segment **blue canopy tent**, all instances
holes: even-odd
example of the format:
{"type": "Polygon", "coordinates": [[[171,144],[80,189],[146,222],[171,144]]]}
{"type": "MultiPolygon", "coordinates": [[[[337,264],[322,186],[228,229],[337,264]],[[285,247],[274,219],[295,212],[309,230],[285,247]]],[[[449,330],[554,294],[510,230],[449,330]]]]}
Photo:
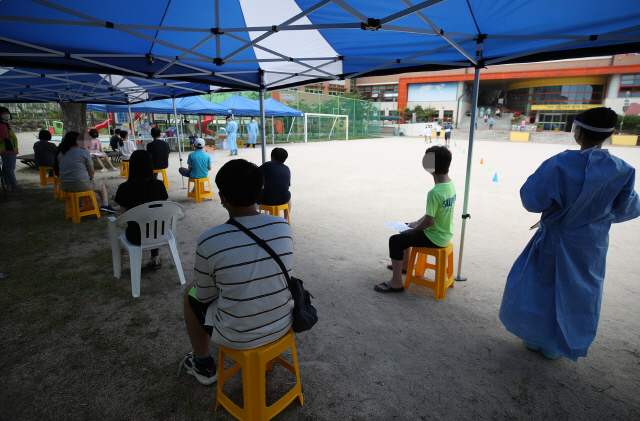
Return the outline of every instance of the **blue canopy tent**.
{"type": "MultiPolygon", "coordinates": [[[[227,110],[231,114],[239,116],[260,116],[260,102],[257,100],[253,100],[236,95],[233,96],[223,101],[219,105],[227,110]]],[[[304,113],[295,109],[285,105],[272,98],[264,100],[264,111],[266,117],[300,117],[304,116],[304,113]]]]}
{"type": "MultiPolygon", "coordinates": [[[[22,68],[39,68],[99,74],[114,74],[157,81],[172,80],[196,83],[226,90],[256,90],[260,92],[261,119],[264,123],[264,91],[360,76],[469,67],[475,70],[471,120],[475,118],[480,69],[489,65],[640,52],[640,11],[635,0],[619,0],[614,4],[593,0],[428,0],[414,3],[410,0],[167,0],[112,0],[106,8],[103,3],[78,0],[3,0],[0,30],[0,52],[4,65],[22,68]]],[[[462,280],[460,275],[466,223],[474,131],[473,125],[470,134],[459,262],[457,279],[462,280]]]]}
{"type": "MultiPolygon", "coordinates": [[[[175,110],[177,114],[188,115],[230,115],[226,108],[205,99],[199,96],[190,96],[192,97],[175,98],[175,110]]],[[[172,99],[166,99],[162,100],[150,101],[130,105],[130,110],[137,113],[174,113],[174,108],[172,99]]],[[[87,104],[87,111],[110,112],[127,112],[129,109],[128,105],[116,104],[87,104]]]]}

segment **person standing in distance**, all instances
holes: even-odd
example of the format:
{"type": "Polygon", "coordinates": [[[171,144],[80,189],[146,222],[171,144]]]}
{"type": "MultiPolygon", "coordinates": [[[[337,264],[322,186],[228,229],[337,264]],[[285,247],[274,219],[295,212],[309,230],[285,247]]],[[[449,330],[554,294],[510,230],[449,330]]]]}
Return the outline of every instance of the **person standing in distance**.
{"type": "Polygon", "coordinates": [[[248,138],[247,149],[251,144],[254,149],[256,144],[258,133],[259,135],[259,127],[255,121],[255,117],[251,117],[251,121],[250,122],[247,126],[248,138]]]}
{"type": "Polygon", "coordinates": [[[238,154],[237,141],[237,129],[238,127],[236,122],[234,121],[232,115],[227,118],[226,135],[227,133],[227,147],[230,151],[230,156],[236,155],[238,154]]]}
{"type": "Polygon", "coordinates": [[[449,121],[447,123],[444,128],[445,132],[445,145],[446,147],[450,147],[450,144],[451,132],[453,128],[449,121]]]}

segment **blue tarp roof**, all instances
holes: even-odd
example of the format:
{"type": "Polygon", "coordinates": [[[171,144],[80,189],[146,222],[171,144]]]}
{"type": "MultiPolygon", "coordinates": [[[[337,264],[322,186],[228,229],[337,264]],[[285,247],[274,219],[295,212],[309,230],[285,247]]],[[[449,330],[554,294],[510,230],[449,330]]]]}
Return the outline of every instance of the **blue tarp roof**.
{"type": "MultiPolygon", "coordinates": [[[[233,96],[220,103],[219,105],[232,112],[233,115],[240,116],[251,116],[260,117],[260,108],[259,101],[245,98],[238,95],[233,95],[233,96]]],[[[264,100],[265,114],[266,117],[281,117],[285,116],[294,117],[300,117],[305,116],[303,112],[296,110],[281,103],[272,98],[264,100]]]]}
{"type": "MultiPolygon", "coordinates": [[[[434,0],[412,3],[407,0],[229,0],[218,2],[207,0],[112,0],[108,2],[77,0],[3,0],[0,20],[0,53],[4,66],[47,69],[99,74],[117,74],[160,82],[181,81],[200,85],[200,90],[270,90],[322,81],[335,81],[354,76],[436,70],[459,67],[583,57],[640,51],[640,10],[637,0],[606,2],[591,0],[434,0]]],[[[172,94],[167,84],[167,96],[172,94]]]]}
{"type": "MultiPolygon", "coordinates": [[[[176,113],[183,115],[213,115],[260,116],[259,101],[245,98],[238,95],[234,95],[221,103],[217,104],[197,96],[182,98],[176,98],[176,113]]],[[[131,112],[138,113],[163,113],[174,114],[172,99],[161,100],[145,102],[131,105],[131,112]]],[[[304,113],[287,106],[273,99],[274,98],[265,99],[265,116],[270,117],[280,117],[284,116],[303,117],[304,113]]],[[[116,104],[87,104],[87,111],[105,112],[128,112],[128,105],[116,104]]]]}
{"type": "MultiPolygon", "coordinates": [[[[175,98],[176,113],[184,115],[230,115],[226,108],[198,96],[194,96],[183,98],[175,98]]],[[[131,112],[140,113],[162,113],[173,114],[174,111],[172,98],[163,100],[151,101],[131,105],[131,112]]],[[[87,104],[87,111],[108,112],[128,112],[128,105],[99,104],[87,104]]]]}

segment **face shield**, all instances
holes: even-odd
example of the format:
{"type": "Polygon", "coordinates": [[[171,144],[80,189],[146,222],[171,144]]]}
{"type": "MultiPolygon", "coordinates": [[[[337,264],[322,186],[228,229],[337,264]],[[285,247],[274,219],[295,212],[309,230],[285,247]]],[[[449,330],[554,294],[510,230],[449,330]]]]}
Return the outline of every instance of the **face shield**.
{"type": "Polygon", "coordinates": [[[599,128],[590,126],[578,121],[574,119],[571,132],[575,137],[577,130],[578,126],[579,127],[596,132],[604,133],[608,133],[614,130],[615,128],[616,127],[610,128],[599,128]]]}

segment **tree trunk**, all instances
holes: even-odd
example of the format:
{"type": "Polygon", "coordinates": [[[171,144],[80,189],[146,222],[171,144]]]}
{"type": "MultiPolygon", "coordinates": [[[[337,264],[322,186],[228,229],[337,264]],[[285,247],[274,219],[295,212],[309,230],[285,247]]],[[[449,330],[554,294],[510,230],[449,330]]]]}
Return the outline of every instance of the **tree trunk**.
{"type": "Polygon", "coordinates": [[[60,108],[62,111],[63,117],[64,133],[75,131],[81,134],[87,132],[86,109],[86,104],[74,103],[60,103],[60,108]]]}

